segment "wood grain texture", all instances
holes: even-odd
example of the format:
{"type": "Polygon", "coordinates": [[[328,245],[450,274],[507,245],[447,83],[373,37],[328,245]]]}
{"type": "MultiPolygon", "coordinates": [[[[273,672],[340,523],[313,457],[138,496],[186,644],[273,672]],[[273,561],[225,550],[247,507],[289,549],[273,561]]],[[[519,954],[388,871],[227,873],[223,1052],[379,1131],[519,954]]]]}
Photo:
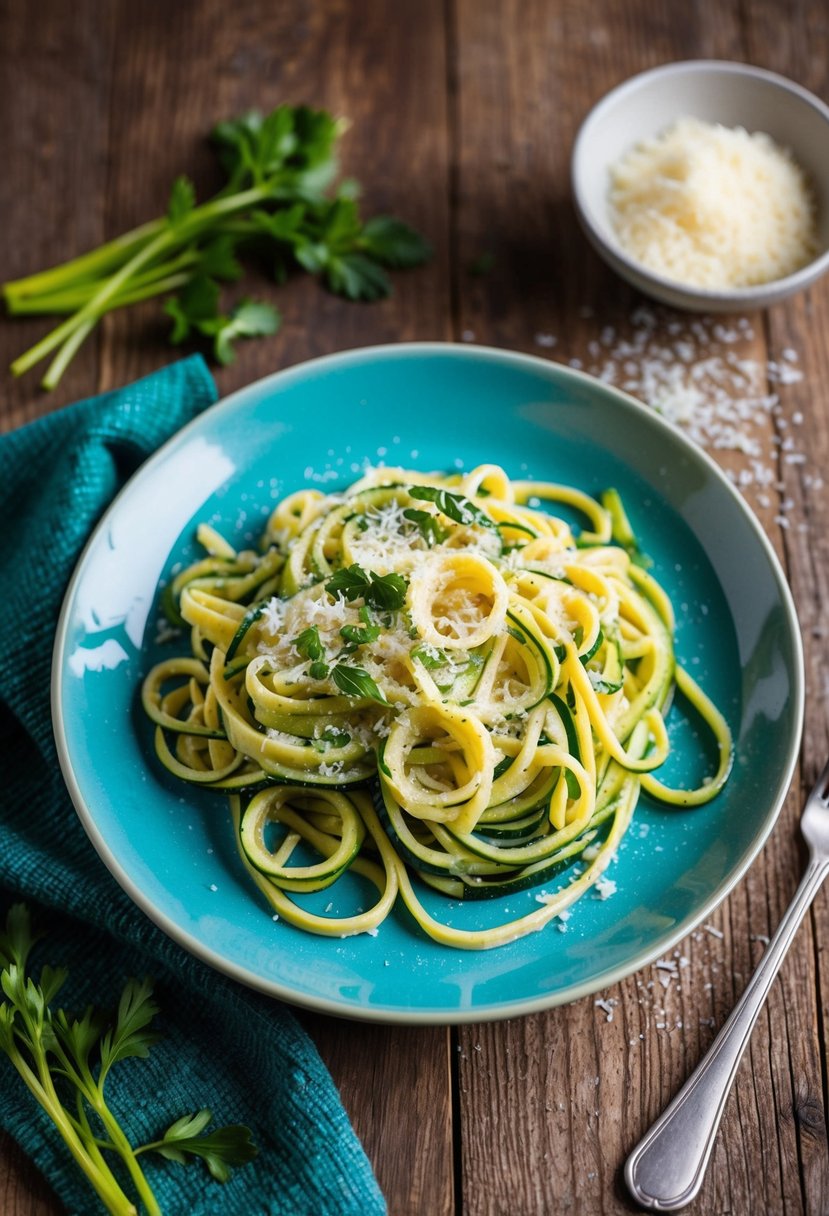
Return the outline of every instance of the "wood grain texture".
{"type": "MultiPolygon", "coordinates": [[[[0,112],[3,116],[3,171],[0,175],[0,211],[4,237],[0,251],[0,275],[3,281],[45,268],[61,258],[99,244],[106,236],[104,213],[107,194],[107,159],[109,147],[108,99],[113,69],[114,12],[106,5],[94,21],[88,6],[64,6],[60,0],[48,0],[40,6],[17,3],[0,5],[0,112]]],[[[2,421],[4,429],[24,423],[41,412],[94,391],[96,382],[97,340],[92,340],[77,358],[55,398],[41,399],[31,378],[17,381],[4,374],[9,361],[39,339],[48,327],[36,317],[3,326],[0,345],[4,375],[2,421]]]]}
{"type": "Polygon", "coordinates": [[[449,1079],[454,1062],[450,1057],[450,1038],[444,1028],[370,1026],[303,1013],[300,1018],[317,1043],[322,1056],[334,1076],[356,1132],[373,1164],[391,1213],[450,1213],[455,1211],[454,1190],[452,1107],[449,1079]]]}
{"type": "MultiPolygon", "coordinates": [[[[455,226],[458,254],[457,317],[466,339],[541,353],[552,337],[556,359],[590,367],[590,352],[609,325],[619,340],[632,338],[631,314],[637,299],[612,279],[583,240],[574,239],[567,169],[575,129],[591,104],[622,78],[664,61],[695,57],[749,59],[800,79],[809,46],[823,22],[804,5],[793,19],[798,31],[779,40],[772,29],[781,7],[719,4],[714,22],[709,5],[690,6],[678,22],[674,5],[484,3],[458,0],[455,21],[459,187],[455,226]],[[463,270],[485,248],[494,258],[492,274],[477,280],[463,270]],[[533,37],[516,39],[513,31],[524,26],[533,37]]],[[[460,1032],[463,1211],[475,1214],[631,1211],[618,1175],[623,1160],[702,1055],[746,983],[796,886],[803,859],[796,826],[802,795],[799,789],[788,800],[771,844],[711,923],[724,937],[702,932],[679,947],[689,965],[666,990],[654,968],[599,996],[614,1004],[612,1024],[591,997],[568,1008],[498,1027],[471,1027],[460,1032]]],[[[814,937],[804,929],[759,1022],[726,1115],[704,1190],[690,1213],[826,1211],[824,1031],[814,1012],[825,1007],[825,970],[818,993],[814,937]]],[[[804,352],[804,380],[779,388],[780,404],[753,427],[753,437],[777,480],[772,493],[750,496],[817,637],[807,638],[809,709],[819,737],[803,751],[810,777],[826,753],[826,651],[819,645],[826,614],[825,492],[817,482],[804,496],[803,471],[826,469],[827,413],[804,400],[823,382],[807,333],[821,333],[820,320],[805,313],[825,309],[825,287],[765,318],[755,317],[735,348],[741,358],[780,361],[786,348],[804,352]],[[786,463],[786,437],[803,426],[796,449],[817,438],[806,465],[786,463]]],[[[716,454],[736,480],[751,471],[751,456],[734,450],[716,454]]],[[[812,54],[807,84],[826,98],[825,58],[812,54]]],[[[677,318],[662,310],[659,323],[666,328],[677,318]]]]}
{"type": "MultiPolygon", "coordinates": [[[[170,181],[185,169],[206,194],[217,182],[205,136],[214,121],[248,108],[303,101],[351,118],[342,167],[362,181],[368,208],[400,214],[427,233],[436,250],[429,267],[396,277],[394,298],[375,306],[348,305],[300,278],[280,290],[254,272],[238,289],[270,297],[285,314],[278,338],[242,345],[236,365],[216,373],[222,393],[309,356],[374,342],[452,338],[525,350],[600,371],[611,345],[636,338],[638,297],[606,269],[578,233],[569,192],[569,156],[577,126],[593,102],[628,75],[671,59],[706,56],[748,60],[795,78],[829,102],[829,14],[822,0],[700,0],[679,9],[671,0],[398,0],[286,0],[282,4],[163,0],[25,4],[0,4],[0,104],[4,118],[0,210],[3,220],[2,277],[18,276],[78,252],[164,209],[170,181]]],[[[751,428],[760,461],[774,472],[770,486],[757,485],[750,452],[722,449],[712,453],[739,483],[784,565],[801,620],[806,666],[807,709],[801,771],[767,846],[726,903],[679,947],[676,977],[654,966],[574,1005],[510,1022],[446,1029],[373,1027],[302,1015],[330,1068],[395,1216],[609,1216],[632,1211],[620,1178],[624,1158],[706,1050],[756,965],[797,884],[804,857],[796,826],[803,796],[829,748],[829,291],[826,282],[766,315],[749,317],[729,349],[764,366],[795,352],[802,380],[766,386],[780,398],[751,428]]],[[[799,935],[757,1026],[727,1109],[704,1189],[690,1216],[824,1216],[829,1211],[826,1046],[829,1029],[829,900],[823,892],[799,935]]],[[[13,427],[89,392],[126,382],[174,357],[156,305],[107,319],[53,396],[3,375],[0,426],[13,427]]],[[[46,1216],[60,1207],[7,1138],[0,1138],[0,1211],[9,1216],[46,1216]]],[[[2,367],[46,327],[36,321],[0,324],[2,367]]],[[[657,337],[679,320],[667,310],[653,310],[657,337]]]]}

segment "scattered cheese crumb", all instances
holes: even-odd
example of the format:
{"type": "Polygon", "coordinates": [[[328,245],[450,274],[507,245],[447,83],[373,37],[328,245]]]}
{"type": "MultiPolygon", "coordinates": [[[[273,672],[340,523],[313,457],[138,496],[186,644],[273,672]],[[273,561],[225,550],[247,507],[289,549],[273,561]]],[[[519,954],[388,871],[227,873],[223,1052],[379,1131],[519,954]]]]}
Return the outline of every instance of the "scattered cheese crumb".
{"type": "Polygon", "coordinates": [[[617,885],[615,881],[602,875],[595,883],[595,889],[597,897],[602,900],[606,900],[616,893],[617,889],[617,885]]]}

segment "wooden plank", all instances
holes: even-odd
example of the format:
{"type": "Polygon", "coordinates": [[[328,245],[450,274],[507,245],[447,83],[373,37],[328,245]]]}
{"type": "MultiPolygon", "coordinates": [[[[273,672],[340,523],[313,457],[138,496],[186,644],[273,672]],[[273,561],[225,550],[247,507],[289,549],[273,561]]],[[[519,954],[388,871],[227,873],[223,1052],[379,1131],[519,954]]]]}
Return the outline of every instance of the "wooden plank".
{"type": "Polygon", "coordinates": [[[451,1147],[453,1133],[451,1095],[445,1080],[452,1067],[449,1034],[441,1027],[408,1027],[365,1025],[304,1014],[300,1018],[314,1038],[336,1082],[356,1132],[374,1168],[392,1216],[451,1213],[455,1211],[451,1147]]]}
{"type": "MultiPolygon", "coordinates": [[[[4,234],[0,282],[38,271],[71,254],[99,244],[104,235],[103,204],[105,191],[109,93],[114,10],[105,5],[92,21],[80,6],[66,6],[58,0],[48,0],[43,5],[0,5],[0,111],[3,115],[3,172],[0,176],[0,205],[4,234]]],[[[11,361],[40,339],[50,326],[40,318],[5,321],[0,328],[0,373],[3,385],[2,427],[9,430],[59,405],[94,391],[96,343],[92,342],[76,361],[57,394],[48,396],[39,391],[37,371],[15,381],[6,370],[11,361]]]]}
{"type": "MultiPolygon", "coordinates": [[[[471,3],[459,0],[455,36],[459,56],[456,128],[459,159],[457,337],[532,351],[600,373],[624,342],[635,347],[642,330],[631,320],[637,297],[613,277],[575,234],[569,199],[569,151],[577,124],[594,101],[622,78],[661,62],[689,57],[783,58],[790,74],[804,80],[803,51],[822,21],[817,5],[799,5],[798,33],[777,39],[770,26],[780,23],[780,5],[766,4],[768,26],[751,41],[737,4],[718,5],[716,22],[699,10],[686,10],[680,24],[670,6],[620,3],[566,5],[471,3]],[[494,259],[491,273],[475,278],[462,270],[485,250],[494,259]],[[533,30],[531,40],[510,37],[518,26],[533,30]]],[[[524,1021],[460,1031],[460,1060],[464,1212],[630,1211],[619,1173],[623,1160],[706,1049],[752,972],[798,880],[802,859],[796,833],[799,793],[789,797],[773,842],[711,923],[723,938],[701,930],[679,948],[688,965],[677,982],[664,987],[652,968],[600,996],[616,1003],[611,1025],[592,999],[524,1021]]],[[[814,942],[803,933],[762,1017],[728,1109],[705,1188],[689,1212],[825,1211],[826,1163],[820,1047],[826,1038],[825,991],[821,1003],[822,1041],[816,1027],[814,942]]],[[[758,454],[722,449],[715,454],[744,489],[793,578],[808,620],[826,599],[825,561],[805,562],[805,549],[825,545],[826,529],[800,532],[805,513],[818,514],[815,484],[808,505],[791,484],[801,466],[787,463],[782,449],[788,427],[804,426],[797,450],[810,452],[815,437],[814,469],[825,467],[825,422],[808,418],[804,401],[822,381],[810,349],[808,373],[801,385],[768,385],[781,396],[776,408],[758,411],[750,432],[758,454]],[[792,531],[804,553],[795,558],[792,531]],[[756,480],[771,470],[771,486],[756,480]]],[[[825,292],[821,287],[811,305],[819,315],[807,321],[802,300],[776,310],[770,322],[750,316],[727,348],[761,370],[787,346],[806,353],[809,331],[819,330],[825,292]]],[[[666,310],[654,309],[654,345],[677,349],[669,330],[688,322],[666,310]]],[[[810,653],[813,707],[826,685],[826,658],[810,653]]],[[[826,751],[826,708],[814,715],[822,743],[805,749],[826,751]]],[[[641,391],[647,384],[640,359],[631,372],[641,391]]],[[[707,346],[716,328],[706,321],[700,331],[707,346]]]]}
{"type": "MultiPolygon", "coordinates": [[[[802,378],[780,390],[781,409],[777,419],[780,455],[778,468],[785,526],[782,538],[786,571],[798,610],[804,642],[806,705],[800,788],[789,801],[776,834],[779,849],[768,860],[769,901],[775,922],[782,913],[803,859],[796,823],[804,798],[829,753],[829,718],[826,695],[829,682],[829,499],[825,483],[829,460],[829,413],[826,388],[829,371],[829,355],[823,342],[808,342],[795,366],[802,378]]],[[[827,1111],[826,1034],[829,1003],[829,973],[817,947],[829,930],[829,906],[824,892],[797,939],[770,1006],[772,1031],[788,1043],[788,1054],[773,1052],[775,1098],[782,1129],[781,1143],[790,1142],[786,1162],[799,1178],[804,1211],[815,1214],[829,1211],[829,1151],[827,1147],[827,1111]]],[[[790,7],[785,23],[768,0],[762,0],[745,10],[745,41],[749,59],[797,81],[829,102],[829,63],[814,48],[824,44],[829,27],[825,6],[800,0],[790,7]]],[[[829,300],[824,283],[768,315],[769,358],[786,368],[786,353],[799,350],[805,333],[824,334],[829,320],[829,300]]]]}
{"type": "Polygon", "coordinates": [[[42,1176],[13,1140],[4,1132],[0,1131],[0,1210],[7,1216],[59,1216],[64,1210],[42,1176]]]}

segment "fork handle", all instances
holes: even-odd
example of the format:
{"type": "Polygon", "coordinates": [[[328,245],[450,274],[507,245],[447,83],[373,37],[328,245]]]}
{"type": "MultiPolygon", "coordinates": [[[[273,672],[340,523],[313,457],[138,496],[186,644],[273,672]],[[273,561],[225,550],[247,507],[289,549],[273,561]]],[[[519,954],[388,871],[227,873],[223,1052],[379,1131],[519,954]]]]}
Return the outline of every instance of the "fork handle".
{"type": "Polygon", "coordinates": [[[829,860],[812,857],[793,899],[742,996],[717,1036],[709,1051],[671,1103],[629,1157],[624,1168],[629,1191],[641,1206],[652,1211],[675,1211],[689,1204],[700,1191],[724,1107],[742,1056],[763,1003],[795,934],[829,870],[829,860]]]}

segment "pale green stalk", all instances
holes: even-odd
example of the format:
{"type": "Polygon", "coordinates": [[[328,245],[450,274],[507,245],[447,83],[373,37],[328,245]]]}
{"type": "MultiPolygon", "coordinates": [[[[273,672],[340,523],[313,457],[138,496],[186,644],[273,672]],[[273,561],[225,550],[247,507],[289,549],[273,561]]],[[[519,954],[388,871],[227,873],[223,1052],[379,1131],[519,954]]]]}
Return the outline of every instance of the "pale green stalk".
{"type": "Polygon", "coordinates": [[[58,1098],[44,1059],[40,1059],[40,1052],[35,1055],[38,1073],[34,1073],[18,1050],[13,1047],[7,1054],[14,1067],[35,1098],[52,1120],[74,1159],[112,1216],[137,1216],[137,1208],[123,1191],[104,1160],[97,1151],[95,1160],[82,1141],[58,1098]]]}

